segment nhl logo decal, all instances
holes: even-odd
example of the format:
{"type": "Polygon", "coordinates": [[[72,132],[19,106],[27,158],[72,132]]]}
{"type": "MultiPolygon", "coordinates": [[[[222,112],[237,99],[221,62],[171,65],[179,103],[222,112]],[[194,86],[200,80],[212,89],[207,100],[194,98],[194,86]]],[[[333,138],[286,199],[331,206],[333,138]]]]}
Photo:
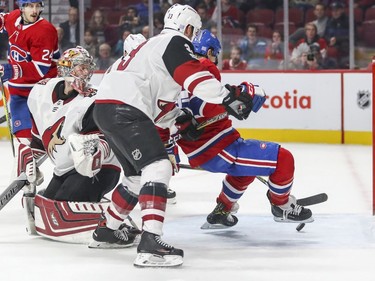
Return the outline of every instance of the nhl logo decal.
{"type": "Polygon", "coordinates": [[[370,98],[371,94],[370,91],[359,91],[357,94],[357,102],[358,106],[362,109],[368,108],[370,105],[370,98]]]}
{"type": "Polygon", "coordinates": [[[132,151],[132,155],[134,160],[136,160],[136,161],[141,159],[142,155],[142,154],[139,149],[134,149],[136,150],[132,151]]]}

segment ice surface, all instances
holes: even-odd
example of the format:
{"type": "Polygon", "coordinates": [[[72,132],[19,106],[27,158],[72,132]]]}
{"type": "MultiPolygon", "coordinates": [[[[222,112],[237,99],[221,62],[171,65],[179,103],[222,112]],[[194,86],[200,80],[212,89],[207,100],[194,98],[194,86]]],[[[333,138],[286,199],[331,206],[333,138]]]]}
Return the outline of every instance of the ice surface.
{"type": "MultiPolygon", "coordinates": [[[[265,196],[266,188],[263,184],[257,181],[251,185],[240,201],[239,222],[237,226],[226,230],[200,230],[206,216],[215,207],[215,199],[221,188],[222,174],[211,174],[203,171],[181,170],[179,174],[172,179],[171,187],[177,192],[177,205],[168,205],[163,240],[185,250],[184,264],[180,268],[168,269],[134,268],[133,263],[136,253],[136,248],[110,250],[88,249],[86,245],[69,244],[56,242],[39,237],[28,236],[25,231],[23,212],[21,208],[21,194],[17,195],[0,213],[0,257],[1,281],[21,280],[26,281],[49,280],[81,280],[100,281],[115,280],[176,281],[220,280],[253,281],[271,280],[334,281],[375,281],[375,219],[372,215],[372,150],[370,146],[307,144],[293,144],[287,143],[282,145],[294,154],[296,165],[295,183],[292,193],[298,197],[302,197],[326,191],[329,197],[327,202],[319,205],[311,206],[316,221],[307,225],[300,233],[295,230],[296,224],[276,223],[271,216],[269,204],[265,196]]],[[[0,176],[0,191],[4,190],[10,179],[12,160],[10,142],[1,141],[0,146],[1,163],[0,176]]],[[[42,167],[48,181],[52,168],[47,160],[42,167]]],[[[132,217],[140,224],[138,208],[132,217]]]]}

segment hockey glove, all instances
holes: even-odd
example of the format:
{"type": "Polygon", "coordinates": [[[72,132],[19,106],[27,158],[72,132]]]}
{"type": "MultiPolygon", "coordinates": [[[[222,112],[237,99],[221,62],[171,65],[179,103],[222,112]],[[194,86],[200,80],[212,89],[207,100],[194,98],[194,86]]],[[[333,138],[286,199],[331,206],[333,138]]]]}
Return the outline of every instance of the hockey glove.
{"type": "Polygon", "coordinates": [[[43,156],[45,152],[41,150],[33,149],[29,146],[25,144],[21,143],[18,148],[17,177],[18,176],[25,172],[28,182],[35,186],[38,186],[42,184],[44,180],[44,176],[42,172],[38,169],[36,164],[36,160],[43,156]]]}
{"type": "Polygon", "coordinates": [[[176,118],[175,125],[178,130],[178,133],[182,136],[180,137],[188,141],[194,141],[199,139],[202,134],[204,130],[203,129],[199,129],[199,131],[197,128],[199,124],[198,123],[192,114],[188,109],[182,108],[184,109],[180,109],[185,113],[176,118]]]}
{"type": "Polygon", "coordinates": [[[170,161],[172,165],[173,169],[173,175],[179,172],[180,168],[179,164],[180,162],[178,147],[175,143],[170,143],[172,144],[167,144],[165,147],[167,153],[170,161]]]}
{"type": "Polygon", "coordinates": [[[20,67],[16,65],[4,64],[2,65],[0,65],[0,77],[1,77],[3,82],[7,82],[8,80],[15,79],[19,78],[21,76],[20,73],[20,67]]]}
{"type": "Polygon", "coordinates": [[[107,158],[110,154],[110,150],[108,144],[105,140],[100,139],[97,134],[79,135],[81,134],[73,134],[68,137],[68,141],[74,164],[76,171],[82,175],[92,178],[101,170],[103,160],[107,158]]]}
{"type": "MultiPolygon", "coordinates": [[[[251,88],[254,90],[252,94],[251,94],[253,99],[252,101],[253,105],[252,107],[252,111],[256,113],[261,108],[264,103],[266,99],[266,95],[264,89],[262,88],[257,85],[252,85],[254,86],[249,88],[251,88]]],[[[253,84],[249,83],[243,82],[242,84],[246,83],[247,84],[251,85],[253,84]]]]}
{"type": "Polygon", "coordinates": [[[252,109],[253,104],[252,101],[252,97],[249,91],[254,86],[246,83],[247,84],[242,84],[238,86],[232,86],[226,83],[225,87],[229,90],[229,94],[225,97],[222,104],[223,104],[229,114],[235,117],[236,119],[241,120],[247,119],[252,109]]]}

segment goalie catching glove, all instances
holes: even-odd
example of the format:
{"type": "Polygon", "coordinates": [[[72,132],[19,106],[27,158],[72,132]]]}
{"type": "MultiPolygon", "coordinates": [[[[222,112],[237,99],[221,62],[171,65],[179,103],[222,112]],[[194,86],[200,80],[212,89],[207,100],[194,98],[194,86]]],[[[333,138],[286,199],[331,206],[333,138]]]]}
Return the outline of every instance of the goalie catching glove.
{"type": "Polygon", "coordinates": [[[224,86],[229,90],[229,94],[223,99],[223,104],[229,114],[235,117],[236,119],[241,120],[247,119],[251,111],[256,112],[258,111],[265,101],[265,95],[264,90],[259,87],[247,82],[243,82],[238,86],[232,86],[228,84],[224,86]]]}
{"type": "Polygon", "coordinates": [[[95,134],[82,135],[78,134],[73,134],[68,137],[68,141],[70,149],[74,163],[75,168],[77,172],[84,176],[90,177],[94,177],[100,170],[102,166],[103,160],[109,157],[110,153],[110,149],[107,142],[104,140],[99,138],[99,135],[95,134]]]}

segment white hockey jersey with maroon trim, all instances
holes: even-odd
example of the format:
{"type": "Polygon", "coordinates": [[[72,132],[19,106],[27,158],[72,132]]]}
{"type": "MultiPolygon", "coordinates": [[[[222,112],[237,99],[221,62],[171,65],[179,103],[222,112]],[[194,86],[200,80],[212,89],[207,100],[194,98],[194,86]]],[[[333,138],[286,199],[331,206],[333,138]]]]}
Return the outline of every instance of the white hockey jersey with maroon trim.
{"type": "Polygon", "coordinates": [[[176,106],[175,103],[182,88],[185,89],[204,100],[212,103],[221,104],[224,98],[229,92],[208,70],[206,66],[202,65],[194,56],[193,51],[193,46],[187,37],[176,31],[165,29],[158,35],[149,39],[131,52],[129,56],[121,58],[115,62],[113,66],[106,72],[100,84],[96,98],[96,103],[124,103],[129,104],[143,111],[155,123],[162,127],[169,127],[174,120],[175,115],[166,113],[174,110],[176,106]]]}
{"type": "MultiPolygon", "coordinates": [[[[28,106],[32,115],[33,123],[32,132],[33,138],[37,138],[42,141],[44,148],[55,167],[53,172],[57,175],[60,176],[75,168],[67,140],[69,135],[75,133],[79,133],[83,130],[82,123],[84,117],[89,108],[94,104],[94,96],[90,97],[86,97],[78,94],[71,95],[66,99],[59,99],[58,88],[64,84],[64,78],[54,78],[52,79],[46,79],[41,81],[35,85],[30,93],[28,100],[28,106]]],[[[108,165],[112,165],[121,168],[112,151],[110,157],[103,161],[103,166],[108,165]]],[[[91,88],[94,95],[96,90],[91,88]]],[[[90,133],[98,133],[98,131],[94,131],[90,133]]]]}

